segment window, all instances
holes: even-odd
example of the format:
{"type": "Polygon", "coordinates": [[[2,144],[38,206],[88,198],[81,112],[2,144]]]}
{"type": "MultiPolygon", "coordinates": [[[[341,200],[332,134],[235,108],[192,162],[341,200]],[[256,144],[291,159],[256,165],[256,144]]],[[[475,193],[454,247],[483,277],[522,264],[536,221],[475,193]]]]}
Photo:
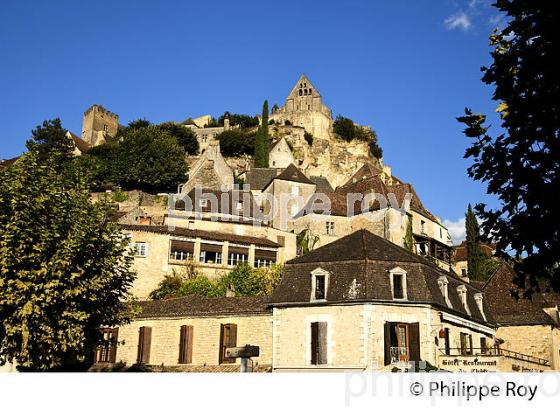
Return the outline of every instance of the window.
{"type": "Polygon", "coordinates": [[[234,266],[248,262],[248,254],[249,250],[248,247],[244,247],[240,245],[236,245],[230,244],[228,252],[228,266],[234,266]]]}
{"type": "Polygon", "coordinates": [[[444,331],[444,347],[445,355],[450,355],[450,330],[449,328],[445,328],[444,331]]]}
{"type": "Polygon", "coordinates": [[[177,261],[181,262],[183,261],[192,260],[194,253],[194,242],[184,241],[171,241],[170,250],[170,261],[177,261]]]}
{"type": "Polygon", "coordinates": [[[236,205],[236,210],[239,211],[243,210],[243,202],[237,202],[236,205]]]}
{"type": "Polygon", "coordinates": [[[199,202],[199,206],[203,208],[208,206],[208,199],[207,199],[203,198],[205,199],[200,199],[199,202]]]}
{"type": "Polygon", "coordinates": [[[100,342],[96,350],[95,355],[95,363],[115,363],[116,359],[117,348],[118,340],[118,328],[104,328],[100,329],[101,335],[100,342]]]}
{"type": "Polygon", "coordinates": [[[326,234],[329,235],[334,235],[335,233],[335,223],[332,221],[327,221],[326,224],[326,234]]]}
{"type": "Polygon", "coordinates": [[[393,299],[398,300],[406,300],[407,298],[406,275],[406,271],[399,267],[396,267],[390,271],[390,281],[392,292],[393,299]]]}
{"type": "Polygon", "coordinates": [[[486,337],[480,337],[480,350],[482,355],[484,355],[489,354],[486,337]]]}
{"type": "Polygon", "coordinates": [[[467,270],[466,268],[462,268],[461,271],[463,277],[466,277],[467,275],[467,270]]]}
{"type": "Polygon", "coordinates": [[[137,357],[137,363],[142,364],[148,364],[150,360],[151,338],[152,331],[151,327],[140,327],[139,332],[139,337],[137,357]]]}
{"type": "Polygon", "coordinates": [[[311,365],[325,365],[328,363],[327,358],[327,322],[311,322],[311,365]]]}
{"type": "Polygon", "coordinates": [[[385,363],[385,365],[398,362],[407,362],[412,361],[416,363],[420,361],[420,344],[419,323],[410,323],[386,322],[384,326],[385,363]]]}
{"type": "Polygon", "coordinates": [[[393,298],[396,299],[402,299],[404,298],[403,285],[403,275],[398,274],[394,274],[396,275],[393,275],[393,298]]]}
{"type": "Polygon", "coordinates": [[[421,220],[421,233],[425,235],[426,233],[426,225],[425,221],[421,220]]]}
{"type": "Polygon", "coordinates": [[[294,196],[298,196],[300,194],[300,190],[298,186],[292,186],[291,189],[291,194],[294,196]]]}
{"type": "Polygon", "coordinates": [[[147,257],[148,255],[148,244],[143,242],[133,242],[132,245],[133,252],[135,257],[147,257]]]}
{"type": "Polygon", "coordinates": [[[227,348],[236,347],[237,341],[237,324],[222,324],[221,327],[220,338],[220,342],[219,363],[235,363],[235,358],[226,358],[225,353],[227,348]]]}
{"type": "Polygon", "coordinates": [[[471,315],[467,300],[467,289],[465,285],[459,285],[457,288],[457,292],[461,301],[462,304],[465,310],[468,315],[471,315]]]}
{"type": "Polygon", "coordinates": [[[276,250],[272,250],[260,249],[256,248],[255,251],[254,268],[265,267],[270,267],[276,263],[276,250]]]}
{"type": "Polygon", "coordinates": [[[460,345],[461,355],[472,355],[473,351],[472,350],[472,335],[462,332],[460,334],[460,345]]]}
{"type": "Polygon", "coordinates": [[[310,297],[311,301],[316,300],[322,301],[326,300],[327,296],[328,288],[329,272],[321,268],[317,268],[311,272],[311,295],[310,297]]]}
{"type": "Polygon", "coordinates": [[[193,326],[184,325],[180,327],[179,357],[178,362],[180,364],[188,364],[192,363],[192,358],[193,336],[193,326]]]}
{"type": "Polygon", "coordinates": [[[107,124],[103,125],[103,130],[104,132],[108,132],[109,130],[109,128],[107,124]]]}
{"type": "Polygon", "coordinates": [[[448,292],[448,282],[449,282],[446,276],[444,275],[443,275],[439,277],[438,281],[438,285],[443,296],[447,306],[452,307],[448,292]]]}
{"type": "Polygon", "coordinates": [[[222,244],[204,243],[204,241],[201,245],[201,249],[199,259],[200,263],[213,264],[222,264],[222,244]]]}
{"type": "Polygon", "coordinates": [[[324,275],[316,275],[315,278],[315,300],[322,300],[326,298],[326,276],[324,275]]]}

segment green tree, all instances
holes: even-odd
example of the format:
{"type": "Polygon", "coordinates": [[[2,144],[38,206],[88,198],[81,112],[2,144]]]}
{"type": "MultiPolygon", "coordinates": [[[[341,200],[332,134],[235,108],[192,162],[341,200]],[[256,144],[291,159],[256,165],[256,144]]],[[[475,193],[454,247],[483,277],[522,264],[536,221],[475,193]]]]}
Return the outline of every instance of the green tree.
{"type": "Polygon", "coordinates": [[[298,255],[302,255],[308,253],[313,250],[319,241],[319,236],[313,233],[311,229],[307,228],[300,232],[296,237],[296,243],[297,251],[298,255]]]}
{"type": "Polygon", "coordinates": [[[195,133],[190,129],[182,125],[178,124],[174,122],[164,122],[166,123],[159,124],[158,127],[176,139],[180,146],[182,146],[187,154],[192,155],[197,155],[199,151],[199,145],[198,140],[195,133]]]}
{"type": "Polygon", "coordinates": [[[466,126],[464,134],[474,141],[464,155],[474,161],[468,170],[469,177],[487,183],[487,193],[498,196],[499,205],[492,210],[484,204],[478,204],[475,208],[482,221],[482,230],[486,237],[492,236],[502,254],[515,260],[519,274],[518,282],[525,285],[525,278],[530,278],[530,285],[536,286],[538,276],[551,279],[553,287],[560,288],[560,220],[556,215],[558,207],[555,193],[560,192],[560,174],[559,169],[560,141],[560,80],[557,60],[560,38],[557,34],[560,11],[557,2],[516,0],[497,0],[495,6],[508,17],[505,29],[498,29],[490,36],[492,63],[490,67],[483,67],[483,82],[494,87],[493,99],[500,114],[500,124],[505,133],[495,136],[489,134],[485,115],[474,113],[466,108],[466,115],[457,119],[466,126]]]}
{"type": "Polygon", "coordinates": [[[218,122],[220,126],[224,126],[224,120],[227,116],[229,118],[231,126],[237,125],[243,128],[251,128],[259,126],[259,121],[257,116],[251,116],[243,114],[238,114],[226,112],[221,116],[219,117],[218,122]]]}
{"type": "Polygon", "coordinates": [[[467,253],[467,264],[469,277],[473,280],[481,281],[487,279],[484,278],[483,265],[486,258],[481,249],[480,236],[480,230],[478,222],[470,204],[469,203],[465,218],[467,253]]]}
{"type": "Polygon", "coordinates": [[[404,240],[404,247],[409,250],[409,251],[414,252],[414,241],[413,234],[412,217],[409,215],[407,218],[407,225],[406,232],[404,240]]]}
{"type": "Polygon", "coordinates": [[[216,137],[220,142],[220,149],[222,154],[227,157],[236,157],[244,155],[254,155],[255,151],[255,134],[241,129],[232,129],[221,133],[216,137]]]}
{"type": "Polygon", "coordinates": [[[12,166],[0,171],[0,294],[0,363],[17,363],[22,369],[37,370],[69,369],[87,365],[98,336],[100,326],[114,326],[127,322],[129,312],[128,293],[135,275],[130,269],[131,263],[126,239],[109,218],[110,207],[102,203],[92,204],[88,191],[80,175],[71,175],[67,172],[58,172],[54,163],[59,156],[40,159],[38,153],[33,151],[26,154],[12,166]]]}
{"type": "Polygon", "coordinates": [[[255,143],[255,168],[268,168],[268,165],[270,146],[268,127],[268,102],[269,101],[265,100],[263,105],[262,114],[262,121],[256,136],[255,143]]]}
{"type": "Polygon", "coordinates": [[[60,156],[60,159],[72,157],[74,146],[73,142],[67,135],[67,130],[62,127],[60,119],[56,118],[57,119],[44,121],[42,125],[35,128],[32,132],[32,138],[26,142],[26,146],[29,151],[34,151],[38,153],[40,159],[43,158],[48,157],[52,154],[56,154],[60,156]]]}

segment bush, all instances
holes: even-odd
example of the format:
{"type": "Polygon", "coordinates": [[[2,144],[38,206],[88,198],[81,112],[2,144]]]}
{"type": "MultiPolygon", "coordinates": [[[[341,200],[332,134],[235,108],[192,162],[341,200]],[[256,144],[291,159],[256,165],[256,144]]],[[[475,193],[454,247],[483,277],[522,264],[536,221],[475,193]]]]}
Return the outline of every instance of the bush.
{"type": "Polygon", "coordinates": [[[221,116],[219,117],[218,122],[223,127],[225,117],[228,116],[230,120],[230,125],[238,125],[242,128],[251,128],[255,127],[259,125],[259,119],[255,116],[251,116],[243,114],[238,114],[226,112],[221,116]]]}
{"type": "Polygon", "coordinates": [[[285,120],[284,125],[287,126],[292,126],[292,122],[288,120],[285,120]]]}
{"type": "Polygon", "coordinates": [[[120,190],[118,191],[113,192],[112,199],[115,202],[123,202],[127,200],[128,198],[128,196],[126,192],[120,190]]]}
{"type": "Polygon", "coordinates": [[[311,146],[312,146],[313,142],[313,135],[310,133],[306,131],[304,134],[304,138],[307,143],[311,146]]]}
{"type": "Polygon", "coordinates": [[[275,121],[276,120],[272,119],[270,120],[269,120],[268,124],[271,125],[275,125],[275,121]]]}
{"type": "Polygon", "coordinates": [[[197,155],[199,151],[199,145],[198,140],[195,133],[190,129],[182,125],[172,122],[166,122],[158,125],[158,127],[176,139],[178,143],[182,146],[187,154],[192,155],[197,155]]]}

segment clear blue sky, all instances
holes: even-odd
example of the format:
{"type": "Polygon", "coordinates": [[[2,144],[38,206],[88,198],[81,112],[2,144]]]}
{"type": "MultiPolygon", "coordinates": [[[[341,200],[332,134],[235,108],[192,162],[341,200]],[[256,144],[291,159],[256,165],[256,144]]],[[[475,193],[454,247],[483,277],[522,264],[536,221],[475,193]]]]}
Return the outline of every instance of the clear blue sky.
{"type": "Polygon", "coordinates": [[[264,98],[280,106],[301,72],[306,73],[335,115],[342,114],[374,128],[384,151],[384,162],[392,166],[395,175],[414,184],[425,205],[444,220],[459,221],[469,201],[493,202],[482,185],[469,180],[465,172],[469,162],[462,158],[468,143],[455,119],[466,106],[491,114],[496,105],[490,100],[492,89],[481,83],[480,66],[490,64],[488,34],[501,21],[490,0],[294,1],[94,1],[0,1],[0,159],[20,155],[32,128],[46,119],[61,117],[63,126],[80,135],[82,112],[96,102],[119,114],[121,124],[143,116],[153,122],[177,120],[208,113],[218,116],[225,111],[254,114],[259,112],[264,98]]]}

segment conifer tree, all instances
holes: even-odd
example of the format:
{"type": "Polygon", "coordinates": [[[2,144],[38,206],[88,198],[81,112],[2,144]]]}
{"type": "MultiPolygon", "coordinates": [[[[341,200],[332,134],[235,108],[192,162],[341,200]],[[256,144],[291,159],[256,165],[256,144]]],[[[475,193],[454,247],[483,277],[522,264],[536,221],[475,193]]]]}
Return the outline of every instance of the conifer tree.
{"type": "Polygon", "coordinates": [[[484,271],[483,267],[485,258],[482,252],[480,241],[480,231],[478,222],[470,204],[469,203],[466,215],[466,232],[467,252],[468,274],[471,280],[484,280],[484,271]]]}
{"type": "Polygon", "coordinates": [[[262,114],[262,123],[258,131],[255,142],[255,168],[268,168],[269,153],[270,147],[269,147],[268,124],[268,102],[269,101],[265,100],[263,105],[262,114]]]}

